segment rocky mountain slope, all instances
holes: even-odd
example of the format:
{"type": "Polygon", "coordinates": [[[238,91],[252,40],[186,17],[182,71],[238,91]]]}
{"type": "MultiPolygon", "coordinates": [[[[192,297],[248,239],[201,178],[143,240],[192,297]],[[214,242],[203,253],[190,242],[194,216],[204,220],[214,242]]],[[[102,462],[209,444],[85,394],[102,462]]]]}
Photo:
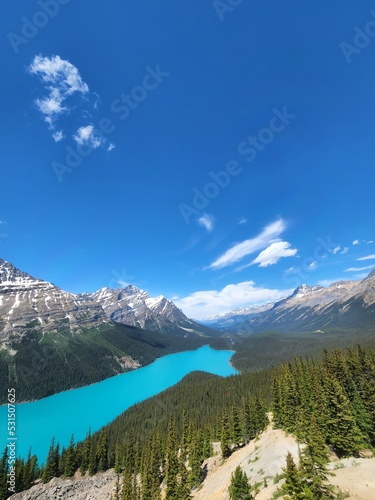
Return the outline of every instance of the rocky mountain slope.
{"type": "Polygon", "coordinates": [[[264,306],[264,310],[257,311],[252,309],[248,315],[245,310],[240,314],[236,310],[212,322],[210,326],[234,332],[248,332],[272,330],[283,331],[315,331],[330,328],[367,328],[373,326],[375,321],[375,269],[363,281],[343,281],[334,283],[327,287],[302,285],[295,290],[292,295],[275,303],[264,306]]]}
{"type": "Polygon", "coordinates": [[[217,333],[195,322],[187,317],[174,303],[163,296],[153,298],[145,291],[138,288],[133,285],[129,285],[124,288],[111,289],[107,287],[103,288],[92,294],[85,294],[86,297],[101,305],[109,319],[118,323],[144,328],[161,333],[185,337],[193,335],[211,335],[217,333]]]}
{"type": "Polygon", "coordinates": [[[13,340],[20,340],[30,331],[56,332],[60,330],[66,330],[74,332],[89,328],[95,328],[110,323],[100,304],[91,301],[84,297],[75,295],[62,290],[51,283],[33,277],[26,273],[19,270],[10,263],[0,259],[0,342],[7,342],[11,336],[13,340]]]}

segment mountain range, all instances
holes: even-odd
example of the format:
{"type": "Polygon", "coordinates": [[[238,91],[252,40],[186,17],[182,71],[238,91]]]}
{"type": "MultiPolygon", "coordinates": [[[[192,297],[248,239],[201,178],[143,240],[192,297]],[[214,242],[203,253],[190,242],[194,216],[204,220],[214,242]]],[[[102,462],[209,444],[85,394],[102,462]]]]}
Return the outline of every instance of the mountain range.
{"type": "Polygon", "coordinates": [[[334,328],[368,328],[374,326],[375,320],[375,269],[366,278],[360,281],[343,281],[332,283],[329,287],[301,285],[290,296],[276,302],[260,306],[235,310],[216,317],[207,323],[212,327],[228,332],[247,333],[270,330],[277,331],[299,331],[304,332],[322,331],[334,328]]]}
{"type": "Polygon", "coordinates": [[[162,296],[152,298],[144,291],[132,285],[118,289],[103,288],[94,293],[72,294],[61,289],[49,282],[35,278],[17,268],[10,263],[0,258],[0,342],[5,343],[10,340],[20,340],[31,331],[50,332],[65,332],[76,333],[82,330],[95,329],[114,322],[158,332],[164,334],[183,337],[211,335],[215,333],[210,329],[191,320],[171,301],[162,296]]]}

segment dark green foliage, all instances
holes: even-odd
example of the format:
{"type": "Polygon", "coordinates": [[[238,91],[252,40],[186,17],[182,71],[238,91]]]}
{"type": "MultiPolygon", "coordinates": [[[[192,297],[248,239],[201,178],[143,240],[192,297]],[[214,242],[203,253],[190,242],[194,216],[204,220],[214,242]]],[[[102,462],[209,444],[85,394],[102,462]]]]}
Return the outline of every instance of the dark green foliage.
{"type": "Polygon", "coordinates": [[[70,443],[65,453],[65,458],[64,462],[63,475],[67,477],[72,477],[77,468],[76,463],[76,453],[74,443],[74,439],[72,435],[70,442],[70,443]]]}
{"type": "Polygon", "coordinates": [[[302,500],[304,497],[302,479],[300,474],[295,464],[293,457],[289,451],[286,457],[286,468],[284,469],[284,473],[285,481],[280,490],[291,498],[298,500],[302,500]]]}
{"type": "Polygon", "coordinates": [[[243,442],[243,429],[240,423],[240,421],[237,407],[235,403],[232,406],[232,438],[231,440],[235,447],[239,447],[243,442]]]}
{"type": "Polygon", "coordinates": [[[237,465],[237,467],[232,475],[231,479],[231,483],[229,487],[230,500],[250,500],[254,497],[251,494],[251,490],[246,473],[242,471],[241,467],[237,465]]]}
{"type": "Polygon", "coordinates": [[[343,352],[336,349],[332,353],[324,352],[323,362],[314,362],[310,360],[297,360],[283,365],[275,371],[272,383],[274,421],[276,425],[296,434],[301,441],[305,442],[310,430],[310,423],[313,416],[317,427],[327,445],[331,446],[339,456],[346,456],[355,455],[361,447],[370,447],[375,445],[375,420],[370,418],[374,408],[375,354],[373,350],[358,347],[343,352]]]}
{"type": "Polygon", "coordinates": [[[227,412],[224,410],[222,414],[221,431],[221,436],[220,436],[222,456],[224,460],[225,459],[228,458],[231,454],[231,435],[229,426],[229,422],[227,412]]]}
{"type": "Polygon", "coordinates": [[[59,457],[60,459],[59,450],[59,444],[55,445],[55,441],[53,437],[47,457],[46,464],[43,470],[42,477],[43,482],[46,483],[50,481],[53,477],[57,477],[60,475],[59,466],[59,457]]]}

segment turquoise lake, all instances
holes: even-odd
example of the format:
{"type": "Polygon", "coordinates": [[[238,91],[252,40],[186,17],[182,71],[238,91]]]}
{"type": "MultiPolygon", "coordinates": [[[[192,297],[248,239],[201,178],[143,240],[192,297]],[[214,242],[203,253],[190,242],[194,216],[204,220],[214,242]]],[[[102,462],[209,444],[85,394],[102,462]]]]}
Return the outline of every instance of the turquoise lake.
{"type": "MultiPolygon", "coordinates": [[[[206,345],[196,350],[167,355],[142,368],[113,377],[85,387],[64,392],[33,402],[16,404],[16,420],[17,456],[26,457],[30,447],[41,463],[45,460],[53,435],[61,447],[68,445],[72,433],[76,442],[84,439],[89,428],[94,432],[112,420],[132,405],[155,395],[180,381],[188,373],[199,370],[222,376],[227,376],[239,373],[231,366],[229,361],[235,351],[216,351],[206,345]]],[[[7,443],[7,406],[0,406],[0,413],[0,453],[4,449],[7,443]]]]}

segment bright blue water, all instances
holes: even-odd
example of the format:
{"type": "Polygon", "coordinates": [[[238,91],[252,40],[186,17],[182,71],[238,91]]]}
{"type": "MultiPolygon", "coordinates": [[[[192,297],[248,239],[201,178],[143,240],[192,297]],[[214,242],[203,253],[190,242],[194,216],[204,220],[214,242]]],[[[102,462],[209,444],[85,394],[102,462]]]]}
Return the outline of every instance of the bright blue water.
{"type": "MultiPolygon", "coordinates": [[[[45,460],[52,437],[63,446],[67,446],[73,433],[75,441],[84,439],[89,428],[94,432],[113,419],[132,405],[155,395],[180,381],[188,373],[199,370],[222,376],[229,376],[238,372],[228,363],[234,351],[215,351],[207,345],[196,350],[168,355],[158,359],[148,366],[110,378],[98,383],[81,388],[63,392],[38,401],[16,405],[16,420],[17,454],[25,458],[31,446],[32,453],[37,455],[40,463],[45,460]]],[[[7,444],[7,406],[0,406],[0,454],[7,444]]]]}

